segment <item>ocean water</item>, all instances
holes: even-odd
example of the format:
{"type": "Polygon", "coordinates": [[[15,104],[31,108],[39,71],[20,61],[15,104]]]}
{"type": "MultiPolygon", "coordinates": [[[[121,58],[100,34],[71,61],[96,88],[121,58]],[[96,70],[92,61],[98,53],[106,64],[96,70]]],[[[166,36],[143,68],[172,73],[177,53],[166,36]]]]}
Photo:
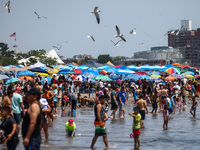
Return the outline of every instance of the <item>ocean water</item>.
{"type": "MultiPolygon", "coordinates": [[[[194,119],[189,111],[192,104],[188,104],[185,111],[182,111],[181,115],[176,109],[176,114],[171,115],[172,119],[170,120],[168,125],[169,129],[167,130],[163,130],[163,120],[162,113],[154,114],[146,114],[145,124],[145,128],[140,130],[141,134],[140,138],[141,140],[141,145],[140,150],[166,150],[170,149],[181,150],[196,150],[200,149],[200,108],[197,107],[197,117],[194,119]]],[[[50,125],[49,130],[49,139],[46,143],[45,140],[44,133],[42,132],[42,139],[41,149],[44,150],[68,149],[75,150],[85,150],[90,149],[91,142],[94,135],[94,113],[93,108],[81,108],[76,111],[77,114],[76,117],[69,117],[66,113],[66,117],[61,117],[61,114],[56,118],[54,123],[50,125]],[[77,126],[76,134],[79,134],[73,138],[66,138],[65,133],[65,123],[71,118],[74,120],[77,126]]],[[[106,123],[108,142],[110,147],[121,150],[134,150],[134,140],[129,137],[132,132],[132,128],[133,118],[128,115],[129,112],[132,112],[133,104],[126,105],[126,114],[125,119],[108,120],[106,123]]],[[[96,149],[100,150],[105,148],[102,137],[99,137],[94,147],[96,149]]],[[[23,149],[22,138],[20,138],[20,142],[18,145],[17,150],[23,149]]],[[[6,144],[2,144],[0,147],[1,150],[6,149],[6,144]]],[[[108,114],[110,115],[111,111],[109,110],[108,114]]],[[[116,116],[118,119],[118,112],[116,116]]],[[[150,106],[148,110],[151,110],[150,106]]]]}

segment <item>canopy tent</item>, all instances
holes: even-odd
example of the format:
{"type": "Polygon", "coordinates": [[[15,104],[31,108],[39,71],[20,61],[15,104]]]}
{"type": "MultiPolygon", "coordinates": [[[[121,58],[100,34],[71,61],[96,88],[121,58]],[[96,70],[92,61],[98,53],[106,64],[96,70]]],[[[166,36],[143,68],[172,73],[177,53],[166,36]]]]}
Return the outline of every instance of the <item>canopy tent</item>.
{"type": "Polygon", "coordinates": [[[38,62],[35,64],[28,67],[34,68],[41,67],[46,67],[46,65],[40,62],[38,62]]]}
{"type": "Polygon", "coordinates": [[[49,51],[46,55],[48,56],[46,57],[55,58],[57,63],[60,64],[64,64],[64,63],[60,58],[57,53],[53,48],[51,51],[49,51]]]}
{"type": "Polygon", "coordinates": [[[49,73],[47,71],[42,69],[39,67],[34,67],[36,68],[29,69],[29,71],[42,73],[49,73]]]}
{"type": "Polygon", "coordinates": [[[27,71],[21,71],[21,72],[16,75],[18,76],[34,76],[36,74],[31,71],[25,70],[27,71]]]}
{"type": "Polygon", "coordinates": [[[114,66],[109,60],[106,64],[114,67],[114,66]]]}

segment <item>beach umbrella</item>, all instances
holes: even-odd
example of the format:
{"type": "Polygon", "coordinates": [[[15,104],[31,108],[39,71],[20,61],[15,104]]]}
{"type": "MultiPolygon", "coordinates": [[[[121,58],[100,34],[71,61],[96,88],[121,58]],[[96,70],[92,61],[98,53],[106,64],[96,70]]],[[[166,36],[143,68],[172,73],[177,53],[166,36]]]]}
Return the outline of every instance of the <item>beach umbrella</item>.
{"type": "Polygon", "coordinates": [[[108,72],[103,70],[101,70],[100,73],[106,75],[108,74],[108,72]]]}
{"type": "Polygon", "coordinates": [[[120,75],[112,74],[108,77],[111,78],[113,80],[118,80],[120,77],[120,75]]]}
{"type": "Polygon", "coordinates": [[[182,78],[187,77],[183,74],[172,74],[169,76],[174,76],[176,78],[182,78]]]}
{"type": "Polygon", "coordinates": [[[41,67],[37,67],[35,68],[29,69],[29,71],[41,73],[49,73],[47,71],[40,68],[41,67]]]}
{"type": "Polygon", "coordinates": [[[103,75],[99,75],[95,77],[95,80],[110,81],[111,81],[113,80],[108,77],[103,75]]]}
{"type": "Polygon", "coordinates": [[[59,71],[59,69],[54,68],[51,68],[47,69],[47,71],[49,74],[58,73],[59,71]]]}
{"type": "Polygon", "coordinates": [[[49,74],[45,73],[38,73],[37,76],[40,76],[38,75],[43,76],[49,76],[49,74]]]}
{"type": "Polygon", "coordinates": [[[175,68],[169,68],[165,70],[170,74],[175,74],[173,73],[177,74],[181,74],[181,71],[175,68]]]}
{"type": "Polygon", "coordinates": [[[191,79],[195,79],[195,77],[194,76],[189,74],[185,74],[186,78],[191,79]]]}
{"type": "MultiPolygon", "coordinates": [[[[50,82],[52,78],[51,77],[47,77],[48,84],[49,82],[50,84],[50,82]]],[[[44,82],[44,77],[41,81],[42,85],[44,82]]]]}
{"type": "Polygon", "coordinates": [[[128,79],[128,80],[132,79],[136,81],[137,80],[141,77],[140,76],[136,74],[132,74],[130,75],[129,75],[125,77],[124,78],[124,79],[128,79]]]}
{"type": "Polygon", "coordinates": [[[183,65],[185,66],[181,66],[181,68],[191,68],[191,66],[187,65],[183,65]]]}
{"type": "Polygon", "coordinates": [[[78,78],[81,82],[85,82],[86,78],[84,76],[80,75],[75,75],[71,78],[73,78],[73,80],[78,80],[78,78]]]}
{"type": "Polygon", "coordinates": [[[149,77],[154,77],[161,78],[161,75],[152,75],[149,77]]]}
{"type": "Polygon", "coordinates": [[[129,69],[124,69],[126,70],[119,69],[116,73],[116,74],[129,75],[135,73],[135,72],[129,69]]]}
{"type": "Polygon", "coordinates": [[[35,76],[36,74],[31,71],[25,70],[26,71],[21,71],[21,72],[16,75],[18,76],[35,76]]]}
{"type": "Polygon", "coordinates": [[[174,81],[176,78],[172,76],[169,76],[165,78],[165,81],[174,81]]]}
{"type": "Polygon", "coordinates": [[[86,72],[82,74],[81,72],[81,75],[87,78],[91,78],[89,79],[94,78],[97,76],[94,74],[89,72],[86,72]]]}
{"type": "Polygon", "coordinates": [[[186,74],[193,75],[194,75],[194,72],[189,71],[182,73],[184,74],[188,75],[186,74]]]}
{"type": "Polygon", "coordinates": [[[134,74],[141,75],[149,75],[149,74],[143,71],[139,71],[134,74]]]}
{"type": "Polygon", "coordinates": [[[149,80],[150,78],[150,76],[146,75],[141,75],[140,78],[143,79],[149,80]]]}
{"type": "Polygon", "coordinates": [[[103,70],[108,72],[111,73],[115,73],[119,70],[113,67],[106,67],[108,68],[104,68],[103,70]]]}
{"type": "Polygon", "coordinates": [[[154,71],[149,73],[151,73],[151,75],[160,75],[162,74],[158,71],[154,71]]]}
{"type": "Polygon", "coordinates": [[[181,64],[179,63],[174,63],[171,65],[176,66],[181,66],[181,64]]]}
{"type": "Polygon", "coordinates": [[[18,78],[12,78],[8,80],[4,83],[8,84],[20,81],[22,80],[18,78]]]}
{"type": "Polygon", "coordinates": [[[26,81],[30,81],[28,80],[33,81],[35,80],[31,77],[29,76],[23,76],[18,78],[22,80],[25,78],[26,78],[26,81]]]}
{"type": "Polygon", "coordinates": [[[0,79],[0,83],[4,82],[2,81],[4,80],[0,79]]]}
{"type": "Polygon", "coordinates": [[[4,80],[8,80],[10,78],[6,75],[2,75],[1,73],[0,78],[0,79],[4,80]]]}

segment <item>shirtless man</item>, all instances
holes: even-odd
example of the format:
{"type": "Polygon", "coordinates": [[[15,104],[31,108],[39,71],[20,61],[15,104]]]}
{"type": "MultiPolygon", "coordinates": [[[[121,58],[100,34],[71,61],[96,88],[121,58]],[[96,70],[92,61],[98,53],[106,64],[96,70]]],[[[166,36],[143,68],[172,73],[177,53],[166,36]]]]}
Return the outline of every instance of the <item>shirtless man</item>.
{"type": "Polygon", "coordinates": [[[193,116],[195,119],[196,115],[196,108],[198,105],[198,103],[196,99],[194,98],[196,97],[192,97],[191,102],[192,100],[192,106],[190,110],[190,112],[193,116]],[[194,112],[195,113],[192,112],[193,110],[194,112]]]}
{"type": "Polygon", "coordinates": [[[137,107],[139,107],[139,113],[140,113],[142,118],[141,119],[142,124],[141,128],[144,128],[144,124],[145,114],[145,109],[147,114],[148,113],[147,104],[145,100],[143,100],[143,96],[144,97],[142,93],[139,97],[141,98],[137,101],[137,107]]]}
{"type": "Polygon", "coordinates": [[[168,93],[166,89],[162,84],[160,87],[160,92],[159,90],[160,96],[160,111],[159,112],[163,110],[164,106],[166,103],[166,98],[168,95],[168,93]]]}

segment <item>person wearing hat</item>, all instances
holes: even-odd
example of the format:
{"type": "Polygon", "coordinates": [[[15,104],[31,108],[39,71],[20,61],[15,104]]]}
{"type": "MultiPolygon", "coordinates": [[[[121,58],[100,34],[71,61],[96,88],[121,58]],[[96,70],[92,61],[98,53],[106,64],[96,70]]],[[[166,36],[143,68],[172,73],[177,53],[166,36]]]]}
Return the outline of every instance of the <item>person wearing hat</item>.
{"type": "Polygon", "coordinates": [[[75,136],[76,129],[76,125],[74,121],[72,120],[74,119],[69,119],[65,126],[66,128],[66,136],[71,136],[71,137],[75,136]]]}
{"type": "Polygon", "coordinates": [[[14,118],[17,124],[17,128],[18,136],[20,135],[20,128],[21,116],[21,112],[24,116],[25,113],[23,103],[22,96],[20,95],[22,91],[20,87],[16,87],[16,91],[13,93],[13,97],[11,99],[12,103],[12,107],[14,118]],[[22,113],[21,111],[22,109],[22,113]]]}

